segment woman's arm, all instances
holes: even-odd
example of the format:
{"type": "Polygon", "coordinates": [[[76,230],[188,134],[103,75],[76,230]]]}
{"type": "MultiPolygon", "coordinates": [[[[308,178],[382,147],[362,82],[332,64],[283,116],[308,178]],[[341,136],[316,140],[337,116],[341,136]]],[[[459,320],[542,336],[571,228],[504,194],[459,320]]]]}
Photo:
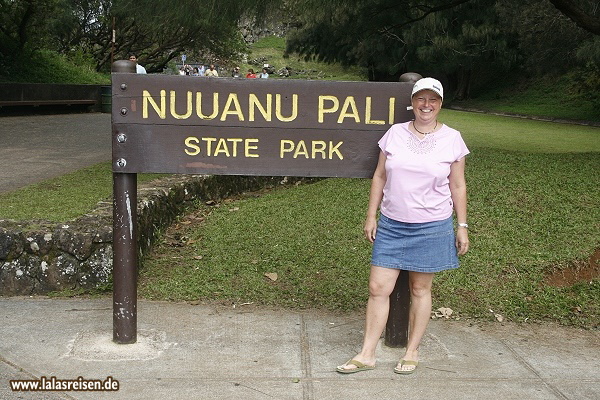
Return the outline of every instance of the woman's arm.
{"type": "Polygon", "coordinates": [[[386,157],[384,153],[380,151],[377,167],[374,173],[371,184],[369,200],[364,228],[364,232],[367,239],[372,243],[375,238],[377,227],[377,213],[383,197],[383,190],[386,180],[386,174],[385,167],[386,157]]]}
{"type": "MultiPolygon", "coordinates": [[[[454,205],[454,209],[458,223],[467,223],[467,199],[466,182],[464,173],[465,169],[465,157],[453,163],[451,166],[449,178],[449,185],[451,193],[451,197],[454,205]]],[[[458,227],[456,235],[456,246],[458,250],[458,254],[462,255],[466,254],[469,248],[468,230],[464,227],[458,227]]]]}

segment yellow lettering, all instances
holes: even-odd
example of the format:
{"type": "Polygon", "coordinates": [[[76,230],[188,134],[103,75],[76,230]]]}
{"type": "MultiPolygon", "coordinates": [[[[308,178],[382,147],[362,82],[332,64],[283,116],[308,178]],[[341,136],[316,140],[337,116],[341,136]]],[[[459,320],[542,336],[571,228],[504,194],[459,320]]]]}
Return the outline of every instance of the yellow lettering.
{"type": "Polygon", "coordinates": [[[327,146],[326,142],[324,141],[312,141],[312,150],[311,154],[313,160],[316,158],[316,153],[320,153],[321,154],[321,158],[324,159],[326,158],[326,154],[325,150],[327,146]]]}
{"type": "Polygon", "coordinates": [[[382,120],[371,120],[372,110],[371,103],[372,105],[372,98],[369,96],[366,97],[365,116],[365,123],[368,124],[373,124],[382,125],[386,122],[382,120]]]}
{"type": "Polygon", "coordinates": [[[293,141],[291,140],[285,140],[285,139],[280,141],[280,158],[284,158],[284,153],[291,152],[294,148],[295,146],[293,141]]]}
{"type": "Polygon", "coordinates": [[[249,152],[252,150],[257,150],[259,146],[254,146],[249,144],[252,143],[258,143],[260,139],[246,139],[245,142],[245,157],[259,157],[259,154],[253,154],[249,152]]]}
{"type": "Polygon", "coordinates": [[[185,153],[191,156],[199,155],[200,151],[200,147],[195,144],[199,143],[199,141],[197,137],[189,137],[185,139],[185,145],[191,149],[193,150],[191,150],[185,149],[185,153]]]}
{"type": "Polygon", "coordinates": [[[212,114],[209,116],[204,115],[202,112],[202,93],[197,91],[196,96],[196,113],[199,118],[204,119],[210,120],[215,118],[219,111],[218,101],[219,95],[217,92],[213,93],[213,107],[212,114]]]}
{"type": "Polygon", "coordinates": [[[249,94],[249,121],[254,121],[255,109],[256,107],[262,115],[265,120],[270,122],[272,113],[272,94],[267,94],[266,105],[266,110],[260,102],[255,94],[249,94]]]}
{"type": "Polygon", "coordinates": [[[296,147],[296,151],[294,153],[293,157],[296,158],[300,155],[304,155],[306,157],[304,158],[309,158],[309,156],[306,145],[304,141],[305,140],[300,140],[297,145],[296,147]]]}
{"type": "Polygon", "coordinates": [[[206,154],[209,156],[211,156],[212,152],[212,142],[216,141],[216,138],[208,138],[204,137],[203,136],[202,141],[206,142],[206,154]]]}
{"type": "Polygon", "coordinates": [[[215,149],[213,156],[217,156],[219,153],[223,153],[227,156],[225,157],[230,157],[230,154],[228,149],[226,140],[224,138],[220,138],[215,149]]]}
{"type": "Polygon", "coordinates": [[[227,100],[223,113],[220,119],[221,121],[225,121],[228,115],[237,115],[239,120],[240,121],[244,121],[244,118],[238,98],[237,93],[230,93],[227,100]],[[230,109],[233,104],[234,110],[230,109]]]}
{"type": "MultiPolygon", "coordinates": [[[[331,160],[335,157],[343,161],[344,157],[340,150],[340,148],[344,142],[342,140],[336,144],[332,141],[327,142],[315,140],[311,142],[311,149],[310,158],[315,159],[319,154],[321,159],[327,159],[331,160]]],[[[280,142],[280,158],[284,158],[287,152],[291,154],[293,158],[298,158],[299,156],[303,156],[308,159],[309,157],[309,153],[305,141],[301,140],[296,143],[292,140],[281,139],[280,142]]]]}
{"type": "Polygon", "coordinates": [[[185,114],[178,114],[175,109],[176,103],[176,91],[170,91],[170,111],[172,116],[177,119],[187,119],[192,113],[192,92],[190,91],[187,92],[187,110],[185,114]]]}
{"type": "Polygon", "coordinates": [[[318,122],[323,124],[324,118],[324,113],[332,113],[336,112],[339,108],[339,101],[337,97],[328,95],[324,96],[319,96],[318,111],[318,122]],[[325,108],[324,104],[326,100],[332,102],[333,106],[330,108],[325,108]]]}
{"type": "Polygon", "coordinates": [[[166,119],[166,91],[161,89],[160,94],[160,108],[154,99],[148,91],[144,89],[143,94],[143,117],[144,119],[148,118],[148,102],[161,119],[166,119]]]}
{"type": "Polygon", "coordinates": [[[227,141],[233,143],[233,157],[237,157],[237,153],[238,143],[243,141],[243,139],[239,138],[228,138],[227,141]]]}
{"type": "Polygon", "coordinates": [[[342,109],[338,118],[337,123],[341,124],[346,117],[354,118],[356,123],[360,123],[360,116],[359,116],[355,101],[353,96],[348,96],[344,102],[342,109]],[[352,112],[350,113],[347,112],[349,107],[352,109],[352,112]]]}
{"type": "Polygon", "coordinates": [[[243,142],[245,147],[244,152],[245,157],[259,157],[259,154],[252,153],[258,149],[259,139],[226,138],[204,137],[200,138],[193,136],[185,138],[185,144],[186,148],[184,150],[187,155],[196,156],[202,153],[202,148],[199,144],[201,141],[204,142],[206,156],[211,157],[216,157],[220,155],[223,155],[227,157],[237,157],[240,149],[240,143],[243,142]]]}
{"type": "Polygon", "coordinates": [[[282,114],[281,107],[282,105],[281,94],[276,94],[276,116],[279,121],[286,122],[290,122],[296,119],[298,112],[298,95],[293,93],[292,97],[292,114],[288,117],[284,117],[282,114]]]}
{"type": "Polygon", "coordinates": [[[343,143],[343,141],[338,142],[335,146],[336,147],[332,147],[333,143],[332,141],[329,141],[329,159],[332,159],[334,153],[337,155],[340,160],[343,160],[344,157],[338,149],[343,143]]]}
{"type": "Polygon", "coordinates": [[[395,98],[393,97],[392,96],[389,100],[389,118],[388,120],[389,124],[394,124],[394,116],[395,102],[395,98]]]}

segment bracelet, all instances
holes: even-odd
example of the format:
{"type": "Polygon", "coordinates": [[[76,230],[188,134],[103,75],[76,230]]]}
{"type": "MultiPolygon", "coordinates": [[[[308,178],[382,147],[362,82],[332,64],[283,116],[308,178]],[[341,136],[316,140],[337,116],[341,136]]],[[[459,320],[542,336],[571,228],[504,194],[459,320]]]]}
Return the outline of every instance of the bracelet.
{"type": "Polygon", "coordinates": [[[458,227],[462,227],[468,229],[468,224],[466,223],[458,223],[458,225],[457,223],[458,227]]]}

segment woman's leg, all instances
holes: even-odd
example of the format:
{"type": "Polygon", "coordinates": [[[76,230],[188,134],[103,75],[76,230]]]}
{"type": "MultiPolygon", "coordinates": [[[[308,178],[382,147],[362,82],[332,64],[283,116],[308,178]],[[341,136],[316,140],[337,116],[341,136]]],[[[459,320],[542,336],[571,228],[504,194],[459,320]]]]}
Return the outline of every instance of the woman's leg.
{"type": "MultiPolygon", "coordinates": [[[[371,266],[369,282],[369,296],[366,313],[365,330],[361,352],[353,359],[370,366],[374,366],[376,361],[375,353],[376,347],[387,322],[389,310],[389,297],[393,290],[400,270],[375,266],[371,266]]],[[[342,365],[341,368],[348,369],[357,368],[353,364],[342,365]]]]}
{"type": "MultiPolygon", "coordinates": [[[[411,301],[409,313],[409,336],[405,354],[403,359],[406,360],[418,361],[418,351],[420,343],[425,333],[429,321],[431,317],[432,300],[431,295],[431,290],[434,274],[409,271],[409,282],[411,301]]],[[[402,366],[398,365],[398,368],[404,371],[409,371],[417,368],[413,365],[406,365],[402,366]]]]}

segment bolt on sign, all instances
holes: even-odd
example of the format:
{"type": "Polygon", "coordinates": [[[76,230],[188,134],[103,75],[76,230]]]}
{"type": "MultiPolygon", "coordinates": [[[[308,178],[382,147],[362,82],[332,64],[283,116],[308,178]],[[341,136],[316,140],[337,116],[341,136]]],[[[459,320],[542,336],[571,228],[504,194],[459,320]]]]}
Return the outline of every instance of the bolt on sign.
{"type": "Polygon", "coordinates": [[[376,165],[379,151],[377,142],[392,124],[409,120],[413,114],[406,109],[410,104],[411,83],[309,81],[303,80],[212,78],[112,73],[113,172],[128,173],[142,172],[229,175],[354,177],[371,177],[376,165]]]}

